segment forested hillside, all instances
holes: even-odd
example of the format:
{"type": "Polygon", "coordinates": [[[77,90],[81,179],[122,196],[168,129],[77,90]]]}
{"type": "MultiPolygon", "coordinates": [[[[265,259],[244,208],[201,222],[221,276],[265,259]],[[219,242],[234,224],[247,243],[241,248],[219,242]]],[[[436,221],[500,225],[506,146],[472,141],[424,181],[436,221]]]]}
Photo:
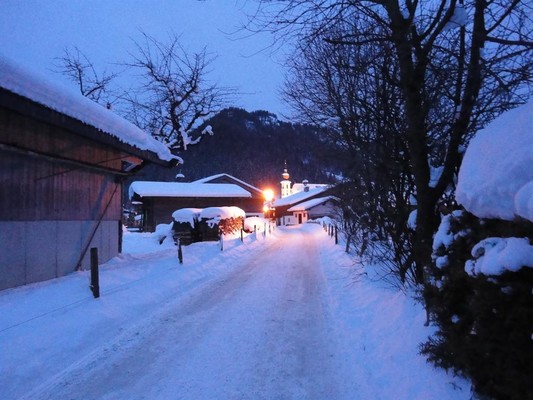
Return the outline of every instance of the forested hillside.
{"type": "Polygon", "coordinates": [[[325,132],[313,126],[281,122],[275,115],[265,111],[248,112],[237,108],[229,108],[223,110],[200,126],[192,136],[196,136],[208,125],[212,125],[213,135],[205,135],[199,144],[179,153],[185,163],[172,170],[151,166],[146,168],[134,178],[138,180],[151,180],[176,181],[175,175],[179,173],[185,175],[177,181],[190,181],[220,173],[227,173],[261,188],[269,186],[278,188],[286,159],[292,180],[297,183],[307,178],[310,182],[325,183],[333,182],[339,173],[341,162],[333,144],[327,142],[325,132]]]}

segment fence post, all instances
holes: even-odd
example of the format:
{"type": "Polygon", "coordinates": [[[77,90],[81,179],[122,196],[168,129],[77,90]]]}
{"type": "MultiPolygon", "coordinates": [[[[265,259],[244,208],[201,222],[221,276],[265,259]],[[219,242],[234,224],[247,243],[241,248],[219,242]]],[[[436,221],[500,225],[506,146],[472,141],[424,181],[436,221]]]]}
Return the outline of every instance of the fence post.
{"type": "Polygon", "coordinates": [[[179,263],[182,264],[183,264],[183,255],[182,250],[181,239],[178,238],[178,255],[179,263]]]}
{"type": "Polygon", "coordinates": [[[337,246],[338,242],[338,229],[336,225],[335,224],[334,231],[335,239],[335,243],[337,246]]]}
{"type": "Polygon", "coordinates": [[[91,274],[91,282],[90,287],[93,294],[94,298],[100,297],[99,281],[98,258],[98,248],[94,247],[90,249],[91,274]]]}
{"type": "Polygon", "coordinates": [[[266,234],[267,225],[265,222],[264,226],[263,237],[267,238],[266,237],[266,235],[267,233],[266,234]]]}
{"type": "Polygon", "coordinates": [[[243,241],[243,231],[245,230],[241,229],[240,234],[241,244],[243,241]]]}
{"type": "Polygon", "coordinates": [[[221,232],[219,237],[220,243],[220,250],[222,251],[224,250],[223,235],[221,232]]]}

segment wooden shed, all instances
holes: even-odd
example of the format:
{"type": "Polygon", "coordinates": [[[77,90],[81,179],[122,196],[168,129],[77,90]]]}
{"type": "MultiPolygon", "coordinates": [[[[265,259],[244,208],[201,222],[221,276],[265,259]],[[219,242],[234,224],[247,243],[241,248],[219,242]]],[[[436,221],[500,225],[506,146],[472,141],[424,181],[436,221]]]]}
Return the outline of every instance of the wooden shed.
{"type": "Polygon", "coordinates": [[[25,71],[12,63],[0,58],[0,290],[7,288],[58,277],[89,266],[88,248],[95,247],[99,249],[100,262],[104,262],[121,252],[122,180],[149,161],[169,166],[175,163],[175,159],[164,146],[133,125],[82,96],[59,89],[44,78],[25,71]]]}
{"type": "Polygon", "coordinates": [[[153,232],[158,224],[168,224],[172,219],[172,214],[175,210],[185,208],[200,208],[230,206],[234,206],[244,210],[247,215],[261,215],[264,201],[263,192],[259,189],[227,174],[221,174],[188,183],[176,182],[161,182],[139,181],[133,182],[130,186],[129,192],[131,200],[140,206],[143,217],[143,231],[153,232]]]}

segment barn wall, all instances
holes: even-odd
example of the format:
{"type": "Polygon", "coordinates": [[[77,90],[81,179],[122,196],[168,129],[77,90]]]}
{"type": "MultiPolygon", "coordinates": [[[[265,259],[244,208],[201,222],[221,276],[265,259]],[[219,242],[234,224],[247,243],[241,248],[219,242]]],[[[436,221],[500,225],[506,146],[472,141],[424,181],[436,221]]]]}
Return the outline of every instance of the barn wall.
{"type": "Polygon", "coordinates": [[[6,143],[24,149],[32,150],[47,154],[54,155],[118,170],[121,168],[121,155],[126,156],[117,150],[78,135],[74,135],[67,130],[24,116],[12,111],[0,107],[0,143],[6,143]]]}
{"type": "Polygon", "coordinates": [[[103,175],[99,173],[52,162],[34,157],[0,151],[0,180],[1,184],[0,205],[0,220],[9,221],[50,220],[93,220],[99,218],[113,195],[113,198],[104,219],[120,220],[121,212],[121,188],[114,189],[121,184],[115,182],[115,178],[111,175],[103,175]]]}
{"type": "MultiPolygon", "coordinates": [[[[60,277],[75,271],[83,249],[87,246],[90,236],[97,225],[97,221],[0,221],[0,290],[13,287],[60,277]]],[[[99,252],[99,260],[102,264],[118,254],[118,239],[119,221],[102,221],[88,247],[97,247],[99,252]]],[[[81,263],[81,269],[88,269],[90,265],[90,256],[88,251],[81,263]]]]}
{"type": "MultiPolygon", "coordinates": [[[[113,174],[78,165],[69,164],[54,157],[84,162],[95,166],[119,170],[125,154],[64,130],[0,108],[0,200],[0,290],[11,287],[58,277],[75,271],[83,250],[87,247],[99,247],[99,262],[104,262],[117,255],[119,247],[119,224],[122,206],[121,201],[122,185],[113,174]],[[100,224],[91,243],[87,244],[100,218],[100,224]]],[[[89,268],[89,251],[82,260],[82,268],[89,268]]]]}

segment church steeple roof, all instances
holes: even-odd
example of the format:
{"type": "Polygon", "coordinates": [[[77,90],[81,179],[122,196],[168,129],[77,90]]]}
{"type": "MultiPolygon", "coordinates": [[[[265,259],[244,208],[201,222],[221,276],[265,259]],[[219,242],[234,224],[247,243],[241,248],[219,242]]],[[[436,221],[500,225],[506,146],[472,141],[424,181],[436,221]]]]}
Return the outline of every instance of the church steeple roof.
{"type": "Polygon", "coordinates": [[[287,163],[285,160],[284,169],[282,176],[284,180],[288,180],[290,176],[287,169],[287,163]]]}

